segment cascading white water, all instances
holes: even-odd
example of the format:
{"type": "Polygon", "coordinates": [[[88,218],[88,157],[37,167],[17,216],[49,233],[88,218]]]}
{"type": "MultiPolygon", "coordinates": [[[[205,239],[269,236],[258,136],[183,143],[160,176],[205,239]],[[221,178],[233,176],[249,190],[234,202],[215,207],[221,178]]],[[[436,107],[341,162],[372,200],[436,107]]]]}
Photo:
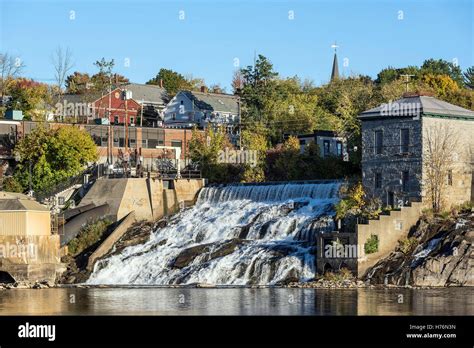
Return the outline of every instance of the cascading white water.
{"type": "Polygon", "coordinates": [[[157,229],[146,243],[126,248],[120,253],[99,261],[87,283],[96,284],[168,285],[175,284],[204,283],[219,285],[269,285],[294,280],[305,281],[315,277],[314,237],[320,230],[330,230],[334,227],[332,217],[334,213],[333,206],[338,200],[339,183],[335,183],[305,184],[239,185],[203,188],[195,206],[176,214],[166,227],[157,229]]]}

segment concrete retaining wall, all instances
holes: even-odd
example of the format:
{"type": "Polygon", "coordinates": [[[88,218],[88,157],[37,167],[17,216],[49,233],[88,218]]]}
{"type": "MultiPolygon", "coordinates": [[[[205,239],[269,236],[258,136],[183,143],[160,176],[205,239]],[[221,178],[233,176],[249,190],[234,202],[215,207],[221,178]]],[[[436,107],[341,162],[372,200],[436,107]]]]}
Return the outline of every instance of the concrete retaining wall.
{"type": "Polygon", "coordinates": [[[373,266],[381,259],[387,256],[390,252],[394,250],[400,240],[406,237],[411,227],[415,225],[420,218],[423,207],[423,203],[419,202],[412,202],[410,207],[403,207],[398,211],[391,211],[389,215],[381,215],[378,220],[370,220],[368,224],[357,224],[357,242],[360,247],[360,251],[358,260],[357,273],[360,278],[366,273],[367,269],[373,266]],[[370,254],[365,254],[363,246],[372,235],[378,236],[378,251],[370,254]]]}
{"type": "Polygon", "coordinates": [[[168,185],[164,185],[164,181],[159,179],[139,178],[129,178],[113,179],[101,178],[95,182],[93,186],[82,200],[78,207],[87,205],[92,203],[96,205],[107,203],[109,204],[109,214],[111,218],[117,221],[128,215],[131,211],[135,211],[136,220],[145,220],[150,221],[157,220],[166,215],[174,213],[181,204],[190,206],[194,203],[199,191],[204,185],[204,179],[180,179],[174,180],[168,185]]]}
{"type": "Polygon", "coordinates": [[[39,281],[46,280],[54,282],[57,273],[61,267],[59,249],[60,239],[59,235],[44,236],[0,236],[0,271],[8,272],[16,281],[39,281]]]}

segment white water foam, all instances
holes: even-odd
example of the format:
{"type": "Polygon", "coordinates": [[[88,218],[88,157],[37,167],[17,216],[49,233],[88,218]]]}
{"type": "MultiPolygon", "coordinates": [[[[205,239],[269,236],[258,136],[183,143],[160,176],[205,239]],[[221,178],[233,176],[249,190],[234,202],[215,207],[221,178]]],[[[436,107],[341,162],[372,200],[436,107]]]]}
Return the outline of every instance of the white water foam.
{"type": "Polygon", "coordinates": [[[126,248],[121,253],[97,262],[88,284],[111,284],[158,285],[201,283],[220,285],[247,285],[254,284],[269,285],[290,280],[306,281],[315,277],[314,236],[319,230],[333,230],[333,206],[338,200],[339,183],[322,184],[292,184],[209,187],[202,190],[195,206],[176,214],[167,226],[156,230],[146,243],[126,248]],[[177,258],[181,260],[181,264],[177,263],[177,258]]]}

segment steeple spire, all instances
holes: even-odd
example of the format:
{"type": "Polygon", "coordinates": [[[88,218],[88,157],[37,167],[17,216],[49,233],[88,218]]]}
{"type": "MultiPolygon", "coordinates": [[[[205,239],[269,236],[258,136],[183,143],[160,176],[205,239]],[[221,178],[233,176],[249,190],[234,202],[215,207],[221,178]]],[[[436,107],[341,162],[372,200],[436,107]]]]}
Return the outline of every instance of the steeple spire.
{"type": "Polygon", "coordinates": [[[339,46],[335,43],[330,47],[334,48],[334,56],[332,70],[331,77],[331,81],[338,79],[339,79],[338,61],[337,58],[337,49],[339,46]]]}

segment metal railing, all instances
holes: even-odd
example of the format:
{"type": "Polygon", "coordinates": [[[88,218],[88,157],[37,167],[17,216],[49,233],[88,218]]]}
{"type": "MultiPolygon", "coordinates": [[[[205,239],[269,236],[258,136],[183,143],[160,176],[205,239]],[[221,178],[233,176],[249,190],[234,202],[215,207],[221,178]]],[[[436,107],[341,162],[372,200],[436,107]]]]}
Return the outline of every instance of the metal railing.
{"type": "Polygon", "coordinates": [[[37,201],[42,202],[47,199],[71,187],[76,185],[80,185],[84,184],[84,177],[86,174],[90,174],[94,172],[96,166],[95,165],[88,168],[76,176],[70,177],[64,180],[44,189],[40,191],[35,191],[33,194],[37,201]]]}

